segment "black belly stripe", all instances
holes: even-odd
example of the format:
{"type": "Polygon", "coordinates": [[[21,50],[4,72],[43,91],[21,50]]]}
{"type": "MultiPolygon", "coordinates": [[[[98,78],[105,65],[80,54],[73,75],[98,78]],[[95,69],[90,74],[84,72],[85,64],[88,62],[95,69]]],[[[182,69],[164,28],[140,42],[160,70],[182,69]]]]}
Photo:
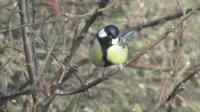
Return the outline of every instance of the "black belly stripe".
{"type": "Polygon", "coordinates": [[[102,48],[103,54],[103,60],[105,64],[104,65],[104,66],[108,66],[113,65],[109,60],[108,62],[107,55],[107,49],[109,48],[102,48]]]}
{"type": "Polygon", "coordinates": [[[107,66],[114,65],[108,60],[107,59],[107,49],[112,45],[108,44],[108,42],[109,40],[104,39],[100,39],[98,38],[99,43],[101,44],[101,48],[103,53],[103,59],[105,68],[107,66]]]}

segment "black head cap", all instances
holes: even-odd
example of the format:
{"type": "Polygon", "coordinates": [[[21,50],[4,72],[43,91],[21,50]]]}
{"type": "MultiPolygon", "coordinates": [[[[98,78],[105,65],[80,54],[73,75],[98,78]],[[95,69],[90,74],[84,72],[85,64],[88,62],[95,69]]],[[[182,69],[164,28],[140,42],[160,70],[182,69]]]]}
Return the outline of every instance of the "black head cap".
{"type": "Polygon", "coordinates": [[[105,27],[105,30],[109,37],[110,35],[112,38],[116,38],[119,34],[119,30],[116,26],[112,25],[109,25],[105,27]]]}

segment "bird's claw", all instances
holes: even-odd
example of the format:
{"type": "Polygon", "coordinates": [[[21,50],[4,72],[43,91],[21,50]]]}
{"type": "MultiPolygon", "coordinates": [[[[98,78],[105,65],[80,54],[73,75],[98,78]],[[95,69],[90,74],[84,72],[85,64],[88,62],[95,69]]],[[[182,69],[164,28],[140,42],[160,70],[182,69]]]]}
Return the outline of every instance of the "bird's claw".
{"type": "Polygon", "coordinates": [[[123,64],[122,64],[118,65],[118,66],[120,70],[121,71],[125,71],[125,68],[123,64]]]}

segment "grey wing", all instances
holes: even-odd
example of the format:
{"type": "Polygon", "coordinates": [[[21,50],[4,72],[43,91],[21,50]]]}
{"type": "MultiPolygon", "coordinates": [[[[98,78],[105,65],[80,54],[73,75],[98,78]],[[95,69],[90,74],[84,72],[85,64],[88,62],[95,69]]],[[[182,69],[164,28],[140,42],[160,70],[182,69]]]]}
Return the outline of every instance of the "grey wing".
{"type": "Polygon", "coordinates": [[[93,37],[90,41],[90,46],[94,44],[95,37],[93,37]]]}
{"type": "Polygon", "coordinates": [[[131,37],[131,35],[136,31],[128,31],[130,32],[126,32],[120,35],[119,34],[120,41],[121,41],[125,42],[127,38],[131,37]]]}

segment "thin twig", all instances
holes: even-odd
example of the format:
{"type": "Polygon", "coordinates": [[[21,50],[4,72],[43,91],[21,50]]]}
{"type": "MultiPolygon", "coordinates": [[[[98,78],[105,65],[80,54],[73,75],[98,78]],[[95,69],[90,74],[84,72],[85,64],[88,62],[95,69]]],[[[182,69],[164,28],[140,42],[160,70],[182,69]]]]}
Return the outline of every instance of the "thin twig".
{"type": "Polygon", "coordinates": [[[46,67],[48,63],[49,58],[50,59],[52,52],[60,36],[56,36],[54,41],[52,43],[45,58],[44,61],[44,62],[41,67],[40,72],[41,73],[43,73],[46,68],[46,67]]]}
{"type": "Polygon", "coordinates": [[[100,3],[102,2],[99,3],[99,8],[97,9],[96,10],[93,14],[86,22],[86,23],[83,28],[80,32],[76,39],[73,43],[75,45],[72,45],[71,52],[68,60],[68,56],[66,56],[65,61],[65,63],[66,65],[70,63],[71,59],[71,58],[76,52],[82,42],[85,37],[87,32],[88,32],[88,30],[90,27],[95,21],[102,13],[102,11],[100,9],[104,8],[107,4],[109,1],[110,0],[104,0],[107,2],[103,3],[105,2],[100,3]]]}
{"type": "Polygon", "coordinates": [[[98,8],[93,11],[87,13],[82,15],[76,15],[68,14],[67,16],[67,14],[62,17],[56,18],[57,19],[48,20],[44,20],[32,23],[28,23],[18,26],[10,28],[6,28],[2,30],[0,30],[0,34],[1,33],[14,30],[20,29],[26,27],[38,25],[42,24],[46,24],[58,22],[62,22],[63,20],[63,22],[74,19],[75,18],[84,18],[95,14],[96,13],[97,13],[108,10],[109,9],[113,6],[114,2],[114,0],[108,7],[102,8],[98,8]]]}
{"type": "MultiPolygon", "coordinates": [[[[153,49],[156,45],[166,38],[167,38],[168,35],[172,32],[184,21],[190,17],[194,14],[196,10],[194,10],[190,12],[181,18],[174,26],[175,27],[170,27],[167,31],[160,36],[159,37],[159,38],[143,49],[138,52],[132,56],[132,58],[128,61],[127,62],[124,66],[126,66],[132,63],[142,56],[142,55],[146,54],[149,50],[153,49]]],[[[88,84],[73,90],[66,91],[65,94],[66,95],[70,95],[79,93],[84,91],[100,83],[106,79],[106,78],[102,80],[102,78],[99,78],[93,81],[88,84]]],[[[115,69],[111,71],[107,74],[105,76],[109,78],[110,77],[114,75],[118,72],[119,72],[119,69],[115,69]]]]}
{"type": "Polygon", "coordinates": [[[26,95],[28,95],[36,91],[34,89],[32,86],[28,85],[25,85],[27,86],[22,89],[20,88],[16,90],[13,90],[13,92],[7,92],[6,94],[0,95],[0,102],[5,101],[6,101],[10,100],[19,96],[26,95]]]}
{"type": "MultiPolygon", "coordinates": [[[[90,27],[101,14],[104,9],[102,8],[106,8],[107,3],[108,5],[109,0],[104,0],[104,2],[100,2],[99,5],[98,9],[94,12],[88,20],[86,20],[86,22],[83,28],[78,35],[76,39],[76,42],[72,43],[76,45],[72,45],[71,52],[70,54],[72,55],[70,57],[72,57],[76,52],[83,40],[83,39],[88,31],[88,30],[90,27]]],[[[52,88],[52,91],[54,91],[52,95],[48,98],[47,98],[43,104],[44,107],[47,107],[55,97],[57,94],[58,93],[54,93],[62,84],[69,76],[68,74],[72,73],[74,71],[71,69],[67,70],[64,70],[64,74],[63,72],[64,75],[61,81],[60,79],[57,84],[52,88]]],[[[70,59],[66,59],[68,58],[68,56],[66,56],[64,64],[66,65],[70,65],[71,58],[70,59]]]]}
{"type": "Polygon", "coordinates": [[[4,62],[6,63],[4,63],[0,66],[0,70],[1,72],[12,59],[12,57],[8,57],[8,59],[4,62]]]}
{"type": "Polygon", "coordinates": [[[100,7],[87,13],[80,15],[75,15],[67,13],[65,13],[65,16],[68,18],[82,18],[90,16],[95,14],[96,13],[102,12],[111,8],[117,1],[118,0],[112,0],[110,4],[106,7],[104,8],[100,8],[100,7]]]}
{"type": "Polygon", "coordinates": [[[157,111],[168,102],[172,100],[177,94],[184,90],[186,82],[187,82],[193,78],[196,74],[200,73],[200,66],[197,67],[186,77],[176,85],[169,96],[164,100],[162,101],[164,102],[160,103],[161,104],[156,107],[156,111],[157,111]]]}
{"type": "MultiPolygon", "coordinates": [[[[24,50],[26,61],[26,65],[29,77],[29,80],[30,84],[34,84],[37,79],[37,62],[35,48],[35,36],[31,28],[29,27],[24,27],[20,30],[22,30],[23,44],[24,50]]],[[[18,0],[18,6],[20,11],[19,12],[20,17],[21,21],[21,25],[27,24],[31,24],[33,21],[31,20],[34,20],[31,11],[31,7],[29,5],[30,3],[34,3],[33,1],[25,0],[18,0]]],[[[38,97],[40,93],[34,92],[36,93],[32,93],[33,101],[36,102],[37,102],[38,99],[36,98],[38,97]]],[[[39,82],[38,84],[41,82],[39,81],[37,82],[39,82]]]]}
{"type": "MultiPolygon", "coordinates": [[[[32,36],[29,28],[28,27],[24,27],[23,29],[22,27],[22,33],[23,39],[24,49],[26,60],[26,64],[29,75],[30,81],[32,84],[34,81],[35,76],[36,78],[36,70],[34,58],[33,55],[34,57],[33,44],[34,44],[33,42],[34,36],[33,38],[29,37],[32,36]]],[[[24,0],[18,0],[18,6],[20,10],[19,15],[20,13],[21,20],[21,24],[25,24],[30,22],[31,21],[27,19],[30,17],[28,17],[29,15],[27,11],[28,11],[28,1],[24,0]]]]}
{"type": "MultiPolygon", "coordinates": [[[[183,17],[183,13],[180,11],[178,12],[177,12],[173,14],[167,15],[163,17],[161,17],[152,21],[146,22],[148,23],[141,24],[131,27],[130,28],[130,29],[135,30],[141,30],[145,28],[154,26],[165,23],[167,21],[173,20],[181,17],[182,15],[183,17]]],[[[188,13],[192,11],[192,9],[187,9],[185,13],[188,13]]],[[[195,8],[198,10],[200,10],[200,7],[195,8]]]]}

